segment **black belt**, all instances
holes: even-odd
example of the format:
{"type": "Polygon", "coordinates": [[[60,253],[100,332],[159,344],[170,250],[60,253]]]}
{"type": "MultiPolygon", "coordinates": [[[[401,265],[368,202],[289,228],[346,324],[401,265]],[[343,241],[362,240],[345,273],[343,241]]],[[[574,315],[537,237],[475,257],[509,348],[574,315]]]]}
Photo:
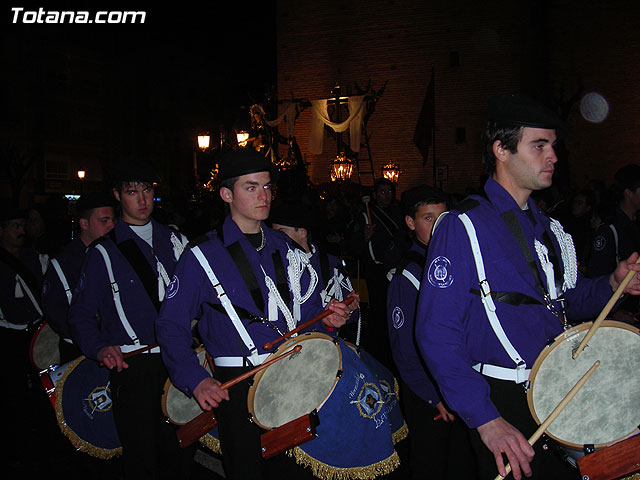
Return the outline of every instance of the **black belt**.
{"type": "MultiPolygon", "coordinates": [[[[514,306],[517,306],[525,304],[534,304],[545,305],[543,302],[527,295],[521,293],[513,292],[498,292],[492,291],[490,294],[493,300],[496,301],[514,306]]],[[[470,293],[480,296],[481,294],[480,290],[474,289],[470,289],[470,293]]]]}

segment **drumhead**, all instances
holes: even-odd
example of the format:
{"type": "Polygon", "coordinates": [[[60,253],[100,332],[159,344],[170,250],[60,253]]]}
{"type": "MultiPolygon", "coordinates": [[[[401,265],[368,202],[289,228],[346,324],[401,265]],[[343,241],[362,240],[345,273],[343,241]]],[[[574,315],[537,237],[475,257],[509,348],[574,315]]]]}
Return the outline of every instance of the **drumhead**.
{"type": "Polygon", "coordinates": [[[584,445],[592,444],[597,448],[603,448],[622,440],[638,431],[640,423],[640,376],[637,372],[640,367],[640,330],[622,322],[606,320],[597,330],[577,359],[573,360],[572,355],[591,327],[592,322],[579,325],[560,334],[552,344],[541,352],[532,369],[530,377],[530,388],[527,394],[530,411],[537,423],[542,423],[597,359],[601,362],[599,367],[546,431],[549,436],[570,449],[581,451],[584,445]]]}
{"type": "Polygon", "coordinates": [[[49,325],[45,320],[35,333],[30,346],[30,358],[33,365],[38,371],[42,371],[51,366],[60,364],[59,341],[60,337],[49,325]]]}
{"type": "Polygon", "coordinates": [[[298,345],[302,345],[302,350],[275,363],[255,375],[253,385],[249,388],[248,407],[254,422],[267,430],[278,427],[312,412],[314,409],[319,410],[331,394],[338,380],[342,366],[341,350],[332,338],[324,334],[315,332],[301,335],[284,343],[264,361],[269,360],[286,352],[298,345]]]}
{"type": "MultiPolygon", "coordinates": [[[[169,422],[178,425],[184,425],[197,416],[203,411],[195,398],[196,397],[189,397],[173,385],[170,379],[167,379],[164,388],[163,395],[161,401],[162,411],[169,422]]],[[[212,372],[206,358],[206,351],[202,346],[196,349],[199,362],[211,375],[212,372]]]]}

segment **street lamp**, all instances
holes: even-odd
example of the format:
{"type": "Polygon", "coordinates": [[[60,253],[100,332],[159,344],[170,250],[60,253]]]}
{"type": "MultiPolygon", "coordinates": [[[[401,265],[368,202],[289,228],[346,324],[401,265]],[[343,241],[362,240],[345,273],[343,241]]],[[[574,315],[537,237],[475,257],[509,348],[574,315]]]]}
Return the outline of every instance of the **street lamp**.
{"type": "Polygon", "coordinates": [[[81,180],[83,180],[85,177],[86,172],[83,170],[78,170],[77,173],[78,178],[81,180]]]}

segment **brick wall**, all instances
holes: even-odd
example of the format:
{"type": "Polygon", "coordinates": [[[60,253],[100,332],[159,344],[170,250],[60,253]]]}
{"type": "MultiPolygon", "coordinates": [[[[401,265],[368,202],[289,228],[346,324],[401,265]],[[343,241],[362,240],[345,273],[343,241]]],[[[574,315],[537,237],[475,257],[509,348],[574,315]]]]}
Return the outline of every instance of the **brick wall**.
{"type": "MultiPolygon", "coordinates": [[[[448,168],[448,179],[441,184],[448,192],[461,192],[477,186],[484,171],[480,158],[480,135],[486,119],[487,97],[497,93],[516,90],[551,101],[566,100],[575,92],[580,80],[586,91],[597,88],[612,102],[612,113],[604,124],[590,124],[582,119],[576,105],[567,118],[573,134],[568,142],[570,182],[574,185],[596,178],[609,178],[614,168],[635,157],[639,147],[637,120],[638,95],[632,92],[634,80],[638,78],[638,35],[632,25],[633,15],[620,17],[622,7],[637,10],[632,3],[617,1],[621,8],[581,7],[580,12],[573,12],[574,2],[478,2],[418,1],[361,0],[316,2],[307,0],[279,0],[277,4],[277,41],[278,93],[280,100],[293,97],[312,100],[330,97],[333,86],[339,84],[344,90],[357,84],[363,88],[370,80],[373,90],[388,84],[367,127],[376,178],[383,164],[391,159],[402,167],[399,191],[420,183],[434,184],[433,150],[425,166],[412,139],[433,66],[435,72],[436,140],[436,163],[448,168]],[[624,155],[608,148],[613,138],[625,149],[624,155]],[[456,129],[464,129],[465,142],[456,143],[456,129]],[[606,42],[600,43],[600,32],[605,34],[606,42]]],[[[310,113],[309,108],[300,115],[294,132],[309,167],[310,178],[317,183],[328,181],[329,161],[337,152],[336,142],[325,132],[323,155],[310,154],[307,147],[310,113]]],[[[363,179],[363,184],[371,184],[370,176],[363,179]]]]}

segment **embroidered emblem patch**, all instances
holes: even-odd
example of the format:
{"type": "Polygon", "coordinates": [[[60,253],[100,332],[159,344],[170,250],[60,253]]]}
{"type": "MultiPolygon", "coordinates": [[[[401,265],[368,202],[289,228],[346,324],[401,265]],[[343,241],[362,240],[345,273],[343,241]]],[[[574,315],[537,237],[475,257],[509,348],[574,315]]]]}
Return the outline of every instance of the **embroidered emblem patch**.
{"type": "Polygon", "coordinates": [[[361,416],[368,418],[373,418],[379,413],[384,403],[378,386],[372,383],[364,383],[356,401],[351,403],[355,403],[361,416]]]}
{"type": "Polygon", "coordinates": [[[104,413],[110,411],[112,406],[112,401],[110,395],[110,388],[107,386],[98,386],[90,392],[89,397],[83,400],[87,403],[83,407],[84,413],[92,419],[94,413],[104,413]]]}
{"type": "Polygon", "coordinates": [[[169,285],[167,291],[166,298],[170,298],[174,297],[177,293],[179,289],[179,280],[177,276],[173,274],[172,280],[169,285]]]}
{"type": "Polygon", "coordinates": [[[428,270],[427,277],[431,285],[437,288],[448,288],[453,283],[454,279],[451,270],[451,263],[449,259],[443,256],[438,256],[430,263],[428,270]]]}
{"type": "Polygon", "coordinates": [[[392,314],[392,319],[394,328],[398,329],[402,327],[404,324],[404,315],[402,309],[398,306],[396,306],[393,311],[392,314]]]}
{"type": "Polygon", "coordinates": [[[595,251],[601,251],[605,248],[606,244],[606,239],[601,234],[594,239],[593,247],[595,251]]]}

